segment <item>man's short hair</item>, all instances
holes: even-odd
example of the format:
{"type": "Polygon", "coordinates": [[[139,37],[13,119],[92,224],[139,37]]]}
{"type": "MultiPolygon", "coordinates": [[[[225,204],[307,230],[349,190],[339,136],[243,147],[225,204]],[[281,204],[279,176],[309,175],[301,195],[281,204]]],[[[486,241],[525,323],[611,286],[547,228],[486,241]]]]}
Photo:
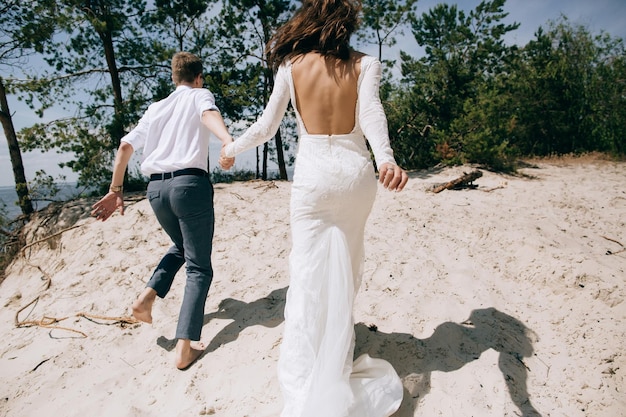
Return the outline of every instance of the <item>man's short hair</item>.
{"type": "Polygon", "coordinates": [[[197,56],[188,52],[177,52],[173,57],[171,62],[172,72],[172,76],[174,83],[178,84],[184,82],[193,82],[199,74],[203,73],[202,62],[197,56]]]}

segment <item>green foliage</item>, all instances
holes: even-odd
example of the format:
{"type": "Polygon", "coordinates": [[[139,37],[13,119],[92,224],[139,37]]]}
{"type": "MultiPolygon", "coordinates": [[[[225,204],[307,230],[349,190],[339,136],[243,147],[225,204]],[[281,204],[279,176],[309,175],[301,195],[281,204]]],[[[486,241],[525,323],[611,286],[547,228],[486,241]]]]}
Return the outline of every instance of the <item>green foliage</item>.
{"type": "Polygon", "coordinates": [[[10,263],[18,249],[18,239],[14,225],[10,221],[7,208],[5,202],[0,202],[0,285],[4,279],[4,272],[6,267],[10,263]]]}
{"type": "Polygon", "coordinates": [[[415,169],[427,168],[435,164],[434,149],[435,145],[433,131],[427,116],[427,111],[429,103],[420,88],[423,84],[416,84],[410,87],[405,84],[395,85],[385,83],[382,97],[387,117],[391,144],[397,163],[406,168],[415,169]]]}
{"type": "Polygon", "coordinates": [[[79,173],[78,181],[79,185],[93,186],[110,182],[111,168],[114,155],[114,151],[117,147],[110,138],[107,131],[103,129],[99,131],[91,130],[87,120],[72,119],[59,120],[49,124],[36,124],[31,127],[23,129],[21,133],[21,145],[24,150],[38,150],[45,151],[54,150],[75,155],[74,159],[64,163],[60,163],[60,167],[66,166],[79,173]]]}
{"type": "Polygon", "coordinates": [[[401,53],[403,79],[386,104],[396,157],[406,168],[424,168],[440,162],[447,163],[462,163],[481,155],[488,155],[483,146],[479,146],[480,138],[475,132],[480,128],[470,124],[478,115],[468,115],[473,103],[480,100],[479,95],[494,74],[505,68],[515,50],[504,45],[502,38],[506,33],[517,28],[518,24],[506,25],[499,23],[507,14],[502,11],[504,0],[483,1],[468,16],[454,5],[440,4],[418,18],[412,24],[413,34],[418,45],[423,47],[427,54],[417,60],[406,53],[401,53]],[[471,149],[473,153],[471,157],[465,153],[471,149]],[[471,147],[466,141],[472,141],[471,147]]]}
{"type": "Polygon", "coordinates": [[[236,169],[225,171],[219,168],[215,168],[211,173],[211,179],[213,183],[230,183],[238,181],[247,181],[256,179],[256,175],[254,172],[247,170],[240,170],[236,169]]]}
{"type": "Polygon", "coordinates": [[[495,0],[490,2],[484,1],[467,16],[454,5],[440,4],[415,21],[413,25],[413,33],[418,44],[425,48],[426,56],[419,60],[419,68],[416,68],[417,63],[409,58],[404,60],[403,73],[409,80],[414,79],[409,71],[416,70],[418,78],[414,81],[426,82],[431,117],[439,129],[445,130],[453,120],[463,113],[466,100],[475,97],[480,85],[488,75],[504,67],[505,59],[512,50],[503,44],[502,37],[508,32],[516,29],[518,24],[504,25],[498,22],[508,15],[501,11],[505,0],[495,0]]]}
{"type": "MultiPolygon", "coordinates": [[[[8,227],[9,223],[8,213],[8,209],[5,202],[4,201],[0,201],[0,230],[6,231],[8,227]]],[[[1,236],[3,234],[1,233],[0,233],[1,236]]]]}
{"type": "MultiPolygon", "coordinates": [[[[138,167],[133,170],[128,172],[124,184],[124,193],[137,192],[144,192],[148,186],[149,179],[141,173],[138,167]]],[[[95,197],[101,197],[109,192],[110,182],[110,178],[107,178],[106,182],[101,182],[97,187],[89,187],[91,191],[88,194],[95,197]]]]}
{"type": "MultiPolygon", "coordinates": [[[[129,172],[127,178],[126,182],[123,189],[127,192],[145,191],[146,190],[149,179],[140,172],[139,167],[134,171],[129,172]]],[[[108,191],[108,184],[106,188],[105,192],[108,191]]],[[[99,195],[104,195],[104,193],[100,193],[99,195]]]]}
{"type": "MultiPolygon", "coordinates": [[[[600,151],[624,156],[626,149],[626,54],[623,42],[604,33],[593,37],[584,26],[571,26],[566,18],[538,29],[534,39],[522,48],[504,45],[504,36],[520,25],[503,23],[505,0],[485,0],[467,14],[455,5],[440,4],[417,17],[415,1],[364,0],[360,42],[378,44],[381,59],[383,48],[395,45],[395,36],[409,25],[415,42],[400,53],[401,79],[391,79],[387,71],[381,86],[381,96],[387,114],[392,146],[398,162],[407,169],[426,168],[438,164],[476,163],[497,170],[511,170],[519,156],[600,151]],[[425,56],[411,56],[412,50],[424,49],[425,56]]],[[[79,185],[108,187],[113,157],[122,136],[133,127],[148,105],[173,91],[169,67],[172,54],[179,49],[193,52],[205,60],[205,85],[214,92],[219,107],[236,136],[262,112],[273,87],[273,75],[264,60],[264,49],[275,29],[292,15],[296,2],[285,0],[155,0],[114,0],[106,2],[86,2],[79,0],[7,0],[0,5],[0,66],[11,68],[23,62],[34,52],[47,63],[33,72],[24,67],[25,79],[3,77],[8,93],[17,95],[42,117],[53,107],[62,107],[73,116],[32,125],[18,134],[22,151],[54,151],[74,155],[64,165],[79,173],[79,185]]],[[[274,143],[263,146],[263,177],[267,177],[267,159],[274,159],[282,169],[294,159],[288,150],[295,139],[295,124],[287,117],[274,143]]],[[[145,179],[139,172],[131,172],[124,183],[127,190],[145,188],[145,179]]],[[[221,179],[221,170],[213,176],[221,179]]]]}
{"type": "Polygon", "coordinates": [[[403,77],[400,83],[385,86],[385,107],[388,114],[393,147],[399,162],[408,168],[423,168],[438,163],[450,164],[475,163],[496,170],[510,171],[515,169],[515,160],[521,156],[577,153],[595,151],[624,155],[626,115],[626,57],[622,40],[616,40],[605,34],[594,37],[583,27],[571,27],[564,17],[560,23],[551,22],[549,32],[539,28],[535,39],[522,49],[505,46],[501,37],[519,26],[499,23],[507,15],[501,11],[505,0],[483,2],[467,15],[455,6],[440,4],[413,22],[413,33],[417,43],[425,49],[426,55],[418,59],[401,52],[403,77]],[[423,133],[425,126],[432,126],[429,136],[423,133]]]}
{"type": "Polygon", "coordinates": [[[592,113],[589,121],[591,133],[598,150],[604,150],[615,155],[626,155],[626,54],[623,43],[614,41],[609,38],[603,37],[610,52],[596,68],[593,84],[589,86],[593,96],[592,113]]]}
{"type": "MultiPolygon", "coordinates": [[[[211,69],[207,82],[209,86],[220,98],[220,107],[227,118],[236,121],[247,121],[243,128],[260,115],[268,100],[274,84],[273,74],[265,60],[264,50],[274,32],[290,15],[294,8],[290,0],[223,0],[220,14],[213,19],[212,25],[215,29],[213,36],[219,49],[217,53],[211,57],[211,69]]],[[[284,152],[289,148],[288,141],[295,138],[295,132],[287,127],[279,131],[275,137],[272,151],[268,142],[263,147],[262,168],[257,167],[257,172],[261,178],[267,178],[267,162],[272,152],[276,156],[275,160],[283,178],[287,179],[286,164],[290,157],[285,158],[284,152]],[[283,141],[284,135],[288,139],[283,141]]]]}
{"type": "Polygon", "coordinates": [[[57,181],[53,177],[49,175],[43,170],[38,170],[35,175],[35,177],[29,184],[31,192],[31,198],[36,201],[37,200],[41,200],[50,199],[57,195],[60,190],[57,181]]]}
{"type": "Polygon", "coordinates": [[[417,0],[408,0],[400,2],[395,0],[362,0],[363,10],[361,28],[357,34],[359,40],[365,44],[375,44],[378,48],[378,59],[383,62],[383,47],[390,47],[396,44],[395,34],[404,35],[404,26],[409,22],[414,19],[416,11],[417,0]]]}
{"type": "Polygon", "coordinates": [[[508,142],[513,134],[514,116],[512,112],[510,96],[503,93],[503,89],[498,86],[489,86],[478,94],[476,98],[466,102],[464,115],[453,122],[450,129],[451,135],[457,139],[460,158],[460,163],[472,163],[479,164],[496,171],[514,171],[518,154],[515,148],[508,142]]]}
{"type": "Polygon", "coordinates": [[[516,144],[523,154],[542,155],[577,153],[592,151],[624,153],[624,130],[626,98],[626,75],[624,64],[626,57],[623,42],[604,35],[594,37],[582,26],[573,27],[564,19],[559,22],[552,22],[547,33],[541,27],[536,34],[536,39],[530,42],[521,53],[519,69],[511,86],[515,92],[512,97],[519,106],[516,144]]]}
{"type": "Polygon", "coordinates": [[[42,45],[54,35],[56,27],[51,19],[54,4],[54,0],[4,0],[0,6],[0,47],[0,66],[7,65],[25,56],[29,56],[34,52],[42,52],[42,45]]]}
{"type": "Polygon", "coordinates": [[[167,62],[175,51],[187,51],[195,54],[201,58],[205,58],[216,52],[212,43],[209,19],[207,15],[210,10],[208,1],[204,0],[156,0],[154,4],[155,8],[146,11],[142,19],[142,25],[153,28],[153,33],[159,41],[156,45],[155,51],[160,51],[160,62],[167,62]]]}
{"type": "MultiPolygon", "coordinates": [[[[24,150],[41,149],[73,154],[76,158],[64,164],[79,174],[79,183],[94,186],[110,183],[111,162],[122,135],[133,126],[150,102],[163,98],[173,90],[169,65],[173,52],[179,49],[191,50],[200,56],[212,54],[214,50],[206,51],[208,41],[205,29],[198,29],[207,25],[208,2],[157,1],[157,9],[148,9],[145,1],[131,0],[119,0],[114,2],[92,3],[85,7],[78,1],[49,2],[41,1],[37,3],[56,12],[48,21],[54,27],[57,34],[54,38],[41,39],[37,46],[52,70],[41,75],[29,76],[28,81],[12,84],[13,92],[23,92],[28,104],[41,116],[50,106],[62,104],[75,113],[76,117],[54,120],[45,124],[37,124],[22,131],[20,137],[24,150]]],[[[129,176],[125,182],[127,189],[136,181],[141,182],[141,178],[129,176]]]]}

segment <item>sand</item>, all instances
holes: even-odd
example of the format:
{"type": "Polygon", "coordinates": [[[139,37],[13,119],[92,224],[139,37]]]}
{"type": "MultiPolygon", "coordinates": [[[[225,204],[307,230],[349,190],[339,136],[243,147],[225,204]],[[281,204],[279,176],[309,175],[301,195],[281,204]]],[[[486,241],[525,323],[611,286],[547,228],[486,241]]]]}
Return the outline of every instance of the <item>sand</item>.
{"type": "MultiPolygon", "coordinates": [[[[406,190],[397,194],[380,188],[366,231],[365,275],[355,306],[357,350],[390,361],[404,381],[405,397],[397,416],[465,416],[626,417],[626,306],[624,302],[626,271],[626,164],[593,158],[533,161],[513,176],[484,171],[473,189],[432,191],[433,187],[477,168],[466,166],[413,172],[406,190]]],[[[209,415],[228,417],[279,417],[282,401],[275,372],[283,326],[283,308],[288,278],[290,182],[249,182],[215,185],[216,232],[213,256],[215,276],[207,302],[203,340],[209,347],[199,360],[185,372],[173,367],[173,338],[184,285],[184,269],[180,272],[168,297],[155,303],[152,325],[131,322],[128,309],[169,244],[142,193],[128,196],[126,214],[101,223],[87,216],[93,198],[47,207],[28,227],[27,246],[8,268],[0,290],[0,415],[11,417],[61,416],[166,417],[209,415]]]]}

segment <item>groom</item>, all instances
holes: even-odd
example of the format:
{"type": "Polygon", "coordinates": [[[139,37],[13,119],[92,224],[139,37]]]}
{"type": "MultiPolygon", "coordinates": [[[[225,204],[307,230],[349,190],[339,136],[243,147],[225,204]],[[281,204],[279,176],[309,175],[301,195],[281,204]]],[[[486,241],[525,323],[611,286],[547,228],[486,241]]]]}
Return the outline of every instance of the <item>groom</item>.
{"type": "MultiPolygon", "coordinates": [[[[135,128],[122,138],[115,160],[110,190],[104,197],[93,205],[92,215],[105,222],[117,209],[124,215],[123,188],[124,174],[134,150],[143,149],[141,172],[150,178],[147,190],[147,197],[160,224],[174,244],[162,258],[144,290],[132,305],[133,317],[143,322],[152,323],[152,307],[157,295],[163,299],[169,291],[178,270],[185,262],[187,278],[176,331],[175,367],[186,370],[201,354],[206,347],[200,341],[206,299],[213,276],[211,257],[214,225],[213,189],[208,172],[208,153],[210,132],[214,134],[225,145],[234,141],[225,125],[212,93],[203,87],[202,62],[198,57],[186,52],[178,52],[171,58],[172,79],[177,88],[168,97],[149,106],[135,128]]],[[[229,169],[234,163],[234,158],[222,158],[218,161],[223,169],[229,169]]]]}

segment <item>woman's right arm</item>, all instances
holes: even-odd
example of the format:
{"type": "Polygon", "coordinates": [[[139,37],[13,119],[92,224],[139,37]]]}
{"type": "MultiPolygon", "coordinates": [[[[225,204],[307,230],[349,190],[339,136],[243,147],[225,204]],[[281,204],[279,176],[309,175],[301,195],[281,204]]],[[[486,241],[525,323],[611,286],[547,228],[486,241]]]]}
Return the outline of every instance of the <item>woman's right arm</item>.
{"type": "Polygon", "coordinates": [[[277,72],[272,93],[263,113],[257,121],[247,129],[245,133],[223,148],[222,155],[228,157],[233,157],[242,152],[260,145],[274,136],[277,132],[288,105],[290,98],[290,89],[287,74],[288,68],[281,66],[277,72]]]}

